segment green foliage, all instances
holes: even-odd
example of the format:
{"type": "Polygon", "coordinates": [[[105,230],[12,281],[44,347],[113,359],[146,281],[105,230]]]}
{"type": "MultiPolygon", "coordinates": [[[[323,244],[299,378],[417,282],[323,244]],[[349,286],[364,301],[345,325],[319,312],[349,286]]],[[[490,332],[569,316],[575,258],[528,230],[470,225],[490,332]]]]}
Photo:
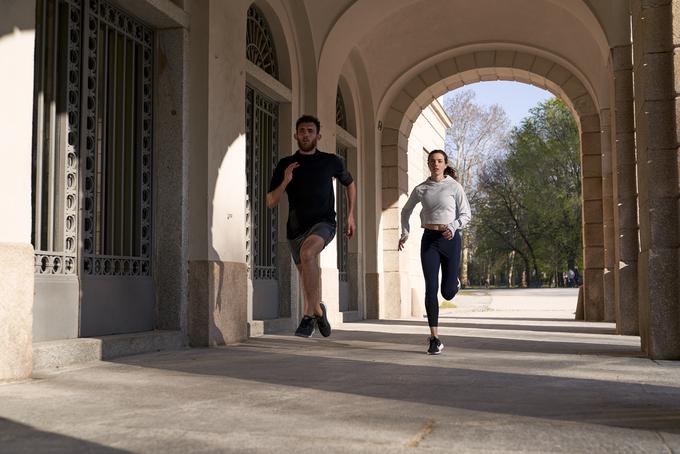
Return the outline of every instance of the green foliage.
{"type": "Polygon", "coordinates": [[[560,100],[553,99],[535,106],[520,126],[512,130],[506,155],[486,163],[479,176],[479,191],[473,205],[474,212],[472,227],[474,249],[475,274],[484,273],[506,274],[511,264],[515,269],[515,277],[519,277],[522,270],[526,270],[529,284],[539,285],[553,276],[581,263],[581,221],[579,139],[578,129],[569,110],[560,100]]]}

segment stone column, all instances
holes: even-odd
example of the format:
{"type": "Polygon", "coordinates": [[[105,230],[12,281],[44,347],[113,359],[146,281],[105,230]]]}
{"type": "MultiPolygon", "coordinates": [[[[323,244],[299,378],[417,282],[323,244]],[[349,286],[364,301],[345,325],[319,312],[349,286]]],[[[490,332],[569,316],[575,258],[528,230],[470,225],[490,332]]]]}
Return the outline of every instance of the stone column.
{"type": "Polygon", "coordinates": [[[617,332],[624,335],[639,335],[638,282],[637,262],[638,254],[637,191],[636,182],[635,131],[634,115],[632,47],[628,45],[611,49],[614,75],[614,111],[612,117],[612,130],[614,134],[615,145],[612,156],[614,199],[614,235],[616,241],[614,270],[617,332]]]}
{"type": "Polygon", "coordinates": [[[582,273],[584,285],[584,316],[586,321],[604,321],[604,293],[603,289],[604,261],[603,210],[602,191],[602,165],[600,127],[598,115],[581,119],[581,145],[582,175],[583,253],[584,269],[582,273]]]}
{"type": "Polygon", "coordinates": [[[382,136],[382,209],[383,242],[384,298],[380,316],[387,318],[401,318],[405,313],[410,314],[410,293],[403,284],[399,272],[407,267],[405,256],[399,253],[397,246],[400,235],[400,210],[406,198],[400,196],[408,192],[408,181],[406,172],[407,162],[407,151],[399,144],[407,142],[405,138],[400,136],[397,124],[391,128],[384,128],[382,136]],[[408,302],[408,311],[404,312],[401,308],[408,302]]]}
{"type": "Polygon", "coordinates": [[[614,279],[615,257],[614,216],[611,138],[611,114],[610,109],[603,109],[600,114],[602,163],[602,187],[603,221],[604,262],[603,277],[604,321],[612,322],[616,320],[614,279]]]}
{"type": "Polygon", "coordinates": [[[246,182],[245,167],[246,141],[244,133],[245,107],[244,95],[245,83],[244,54],[246,30],[245,14],[246,8],[239,2],[210,1],[200,5],[190,4],[189,93],[189,121],[188,252],[188,274],[187,331],[192,346],[209,346],[227,344],[243,341],[248,336],[248,271],[246,263],[246,182]]]}
{"type": "Polygon", "coordinates": [[[680,308],[678,280],[678,249],[679,245],[678,222],[678,199],[680,192],[678,173],[678,127],[676,115],[679,87],[674,85],[675,76],[680,74],[680,59],[674,55],[680,42],[680,25],[677,20],[680,10],[680,2],[668,0],[632,0],[632,16],[634,56],[635,107],[638,173],[640,245],[638,265],[639,280],[640,328],[643,350],[653,359],[680,359],[680,308]]]}
{"type": "Polygon", "coordinates": [[[155,115],[155,130],[160,132],[156,137],[157,162],[161,162],[156,171],[156,219],[160,220],[156,225],[155,264],[157,329],[186,331],[188,269],[187,268],[188,160],[188,147],[185,126],[188,122],[188,104],[186,98],[187,85],[185,80],[187,65],[186,58],[189,34],[187,29],[180,27],[158,31],[157,100],[155,115]]]}
{"type": "Polygon", "coordinates": [[[3,164],[0,168],[0,211],[2,215],[0,228],[0,381],[26,378],[32,373],[32,318],[34,286],[33,248],[31,244],[31,181],[35,30],[35,1],[11,0],[3,3],[3,13],[0,19],[0,62],[11,62],[11,70],[0,71],[0,122],[3,126],[0,142],[3,164]]]}

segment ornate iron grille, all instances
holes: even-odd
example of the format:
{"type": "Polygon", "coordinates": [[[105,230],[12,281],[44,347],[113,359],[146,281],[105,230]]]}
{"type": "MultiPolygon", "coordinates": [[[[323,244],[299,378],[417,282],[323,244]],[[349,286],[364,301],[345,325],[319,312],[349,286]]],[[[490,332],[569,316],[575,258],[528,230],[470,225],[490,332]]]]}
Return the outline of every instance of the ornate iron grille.
{"type": "Polygon", "coordinates": [[[336,94],[336,124],[346,130],[347,130],[347,118],[344,101],[342,94],[338,86],[336,94]]]}
{"type": "MultiPolygon", "coordinates": [[[[344,233],[344,229],[347,217],[347,212],[346,189],[343,185],[336,181],[336,193],[338,198],[337,229],[338,233],[337,238],[337,265],[339,272],[339,280],[342,282],[348,282],[347,268],[348,258],[348,240],[344,233]]],[[[339,86],[336,93],[336,124],[346,130],[347,128],[347,118],[344,101],[339,86]]],[[[347,147],[338,144],[336,147],[336,152],[345,162],[347,166],[347,147]]]]}
{"type": "Polygon", "coordinates": [[[152,140],[153,52],[154,36],[150,28],[104,1],[88,0],[87,5],[84,38],[86,56],[84,74],[85,125],[82,132],[82,147],[84,160],[83,181],[83,270],[84,274],[119,276],[148,276],[151,272],[151,240],[152,140]]]}
{"type": "Polygon", "coordinates": [[[273,77],[278,79],[278,65],[275,47],[271,31],[269,26],[264,16],[257,7],[251,4],[247,14],[246,57],[249,60],[273,77]]]}
{"type": "Polygon", "coordinates": [[[151,192],[153,33],[151,29],[103,0],[42,0],[37,6],[36,64],[33,159],[33,242],[35,250],[35,268],[37,274],[77,274],[78,230],[82,223],[82,273],[104,275],[149,275],[151,270],[151,192]],[[78,207],[79,191],[82,191],[82,206],[78,207]]]}
{"type": "MultiPolygon", "coordinates": [[[[348,260],[348,239],[344,232],[345,225],[347,218],[347,211],[346,188],[340,182],[336,180],[336,191],[338,199],[337,208],[338,206],[337,221],[337,265],[339,273],[339,280],[342,282],[348,282],[347,266],[348,260]]],[[[347,148],[341,145],[336,145],[336,152],[345,162],[347,166],[347,148]]]]}
{"type": "Polygon", "coordinates": [[[40,274],[71,275],[77,273],[78,177],[80,114],[80,100],[81,30],[82,24],[80,1],[46,0],[37,4],[36,62],[32,178],[32,209],[33,213],[32,238],[35,251],[35,273],[40,274]]]}
{"type": "Polygon", "coordinates": [[[272,174],[278,158],[277,150],[278,124],[278,104],[264,96],[256,90],[246,86],[246,147],[247,199],[246,203],[247,217],[247,262],[253,273],[253,279],[270,280],[277,279],[276,255],[278,215],[276,209],[269,210],[264,202],[272,174]]]}

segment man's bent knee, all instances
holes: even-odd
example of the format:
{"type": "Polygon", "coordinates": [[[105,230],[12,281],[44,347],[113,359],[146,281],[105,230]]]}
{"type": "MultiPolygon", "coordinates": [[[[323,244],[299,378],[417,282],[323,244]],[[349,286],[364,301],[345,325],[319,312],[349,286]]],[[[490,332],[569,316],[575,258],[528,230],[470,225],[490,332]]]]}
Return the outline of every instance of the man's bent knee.
{"type": "Polygon", "coordinates": [[[307,248],[309,249],[301,249],[300,254],[301,266],[310,262],[315,262],[319,254],[320,253],[316,251],[311,248],[307,248]]]}

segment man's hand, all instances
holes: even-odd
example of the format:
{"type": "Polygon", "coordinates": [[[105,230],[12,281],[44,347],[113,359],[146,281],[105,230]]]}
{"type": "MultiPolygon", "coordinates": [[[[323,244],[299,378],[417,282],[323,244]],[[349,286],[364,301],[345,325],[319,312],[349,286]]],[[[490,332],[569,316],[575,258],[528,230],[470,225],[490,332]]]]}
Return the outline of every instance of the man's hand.
{"type": "Polygon", "coordinates": [[[446,229],[442,234],[442,235],[445,239],[450,240],[453,238],[454,234],[450,229],[446,229]]]}
{"type": "Polygon", "coordinates": [[[350,239],[351,239],[354,234],[356,230],[356,227],[354,219],[352,214],[351,214],[349,215],[348,215],[346,224],[345,229],[345,234],[349,240],[350,239]]]}
{"type": "Polygon", "coordinates": [[[404,247],[404,245],[406,241],[406,239],[400,239],[398,245],[398,251],[402,251],[404,247]]]}
{"type": "Polygon", "coordinates": [[[280,185],[271,192],[267,193],[266,198],[266,204],[268,208],[273,208],[278,204],[285,189],[292,179],[293,177],[293,170],[298,167],[299,167],[299,163],[295,162],[289,165],[285,170],[283,180],[280,185]]]}
{"type": "Polygon", "coordinates": [[[299,167],[300,164],[296,162],[293,162],[285,169],[284,174],[284,181],[285,185],[288,185],[293,178],[293,170],[298,167],[299,167]]]}

